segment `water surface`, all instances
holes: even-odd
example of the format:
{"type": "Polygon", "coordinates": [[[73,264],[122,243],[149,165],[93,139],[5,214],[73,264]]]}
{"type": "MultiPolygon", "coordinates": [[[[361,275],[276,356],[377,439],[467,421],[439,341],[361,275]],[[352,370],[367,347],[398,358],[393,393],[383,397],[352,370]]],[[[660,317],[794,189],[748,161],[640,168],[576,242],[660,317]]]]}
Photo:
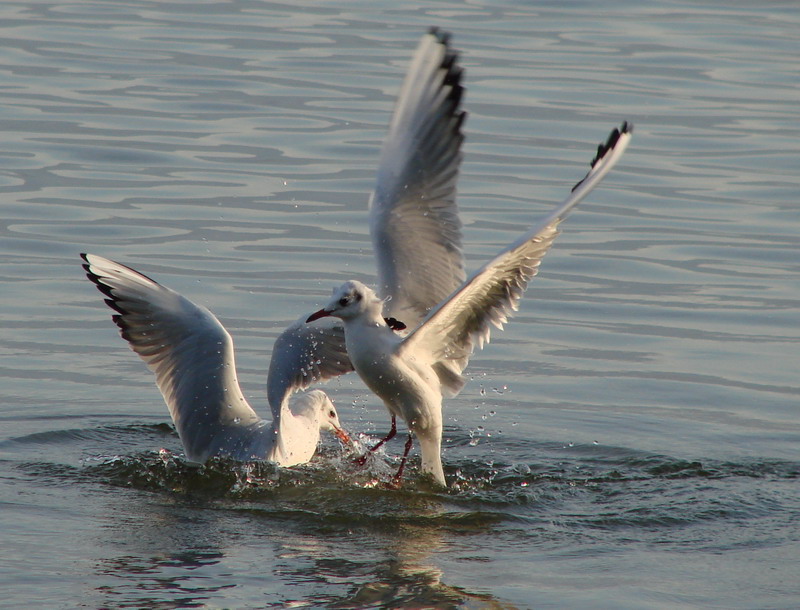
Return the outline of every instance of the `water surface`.
{"type": "MultiPolygon", "coordinates": [[[[0,9],[1,170],[0,434],[0,581],[8,607],[222,607],[785,608],[797,605],[800,544],[797,353],[800,342],[797,71],[798,13],[786,3],[609,2],[533,3],[328,3],[83,1],[3,3],[0,9]],[[624,118],[637,124],[633,144],[607,181],[569,218],[516,316],[469,365],[470,384],[446,405],[444,468],[453,485],[446,493],[431,488],[413,468],[402,491],[381,488],[403,443],[397,442],[368,470],[358,470],[331,440],[311,465],[289,470],[215,462],[200,470],[187,465],[151,376],[120,339],[98,294],[82,274],[78,253],[86,250],[124,262],[212,309],[234,336],[244,393],[265,412],[264,385],[272,339],[301,312],[314,311],[343,279],[375,280],[365,211],[379,149],[406,64],[421,33],[434,24],[452,31],[466,70],[467,143],[459,191],[468,266],[474,269],[552,207],[584,173],[597,143],[624,118]]],[[[348,428],[370,439],[386,433],[387,412],[353,375],[327,385],[348,428]]]]}

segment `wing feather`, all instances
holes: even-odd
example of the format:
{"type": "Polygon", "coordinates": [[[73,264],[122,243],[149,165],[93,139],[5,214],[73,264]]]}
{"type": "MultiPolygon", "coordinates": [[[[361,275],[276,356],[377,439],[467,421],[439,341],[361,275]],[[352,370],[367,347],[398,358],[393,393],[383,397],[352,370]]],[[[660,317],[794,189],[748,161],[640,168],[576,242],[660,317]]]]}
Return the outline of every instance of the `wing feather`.
{"type": "Polygon", "coordinates": [[[286,397],[292,393],[306,388],[313,384],[328,380],[333,377],[348,373],[354,370],[346,351],[344,329],[341,321],[330,318],[324,318],[312,323],[306,323],[307,314],[282,332],[275,341],[272,352],[267,384],[269,402],[274,413],[279,411],[286,397]]]}
{"type": "Polygon", "coordinates": [[[481,348],[489,339],[492,325],[500,329],[515,310],[529,282],[536,274],[542,259],[558,235],[558,224],[597,185],[620,158],[631,137],[632,127],[625,122],[620,129],[613,130],[606,142],[598,147],[598,152],[587,175],[574,187],[570,196],[551,213],[480,269],[454,293],[430,312],[422,324],[406,337],[399,349],[399,353],[416,354],[420,350],[430,355],[443,386],[451,394],[457,393],[463,384],[459,377],[476,345],[481,348]]]}
{"type": "Polygon", "coordinates": [[[416,326],[428,311],[459,286],[466,276],[461,245],[461,224],[456,203],[456,185],[461,159],[462,125],[466,115],[460,108],[463,91],[461,84],[462,69],[457,65],[457,53],[450,48],[448,35],[433,29],[421,39],[400,92],[380,158],[376,186],[370,202],[370,226],[378,269],[378,293],[382,298],[391,297],[385,308],[385,315],[401,320],[409,327],[416,326]]]}
{"type": "Polygon", "coordinates": [[[227,331],[210,311],[128,267],[93,254],[81,254],[87,276],[107,298],[106,303],[118,313],[112,318],[119,328],[122,336],[153,372],[184,446],[188,460],[203,462],[215,445],[215,438],[225,429],[231,435],[233,430],[261,425],[263,421],[253,410],[243,395],[236,376],[233,341],[227,331]]]}

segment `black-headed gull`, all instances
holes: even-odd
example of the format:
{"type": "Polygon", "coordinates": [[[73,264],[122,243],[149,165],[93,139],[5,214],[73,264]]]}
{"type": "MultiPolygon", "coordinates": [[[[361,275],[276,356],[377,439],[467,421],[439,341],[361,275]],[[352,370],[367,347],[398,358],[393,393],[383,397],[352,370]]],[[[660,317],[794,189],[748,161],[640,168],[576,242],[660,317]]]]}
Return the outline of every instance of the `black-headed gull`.
{"type": "MultiPolygon", "coordinates": [[[[600,145],[587,175],[575,186],[567,199],[517,240],[502,251],[441,302],[405,337],[396,333],[384,323],[385,300],[359,281],[348,281],[335,291],[329,303],[308,318],[308,323],[327,316],[339,317],[344,323],[347,352],[356,371],[370,389],[383,400],[392,417],[401,416],[420,442],[422,471],[431,474],[438,483],[446,485],[441,459],[442,417],[442,397],[456,395],[465,383],[462,373],[476,344],[480,347],[489,339],[491,325],[501,329],[517,305],[530,279],[536,275],[539,265],[558,233],[558,224],[603,178],[616,163],[629,143],[633,127],[626,123],[612,132],[605,144],[600,145]]],[[[401,476],[412,439],[410,435],[397,479],[401,476]]],[[[415,246],[423,238],[413,238],[415,246]]]]}
{"type": "MultiPolygon", "coordinates": [[[[297,364],[314,333],[299,333],[293,325],[276,340],[271,359],[286,367],[290,362],[295,375],[285,373],[289,368],[271,367],[268,383],[268,395],[273,417],[271,424],[258,416],[248,403],[241,390],[236,375],[233,343],[230,335],[210,311],[128,267],[93,254],[81,254],[87,276],[107,298],[106,303],[117,312],[113,317],[122,336],[153,372],[184,447],[187,460],[202,463],[213,456],[227,456],[237,460],[268,460],[287,467],[308,462],[316,452],[321,430],[333,431],[344,443],[351,441],[340,425],[336,409],[326,394],[318,390],[311,390],[290,400],[293,391],[307,386],[297,364]]],[[[334,354],[329,354],[330,363],[337,361],[334,354]]],[[[351,370],[343,354],[344,368],[351,370]]]]}

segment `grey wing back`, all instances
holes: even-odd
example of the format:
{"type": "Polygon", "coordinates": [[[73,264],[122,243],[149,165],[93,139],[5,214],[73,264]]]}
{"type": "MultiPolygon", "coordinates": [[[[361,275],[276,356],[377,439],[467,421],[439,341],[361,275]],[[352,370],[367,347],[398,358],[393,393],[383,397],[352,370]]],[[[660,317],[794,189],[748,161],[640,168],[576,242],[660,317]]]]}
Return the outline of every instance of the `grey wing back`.
{"type": "Polygon", "coordinates": [[[466,115],[460,108],[464,89],[461,85],[462,70],[457,63],[457,53],[450,48],[448,35],[434,29],[422,38],[413,58],[396,104],[386,140],[381,153],[376,185],[370,203],[370,227],[378,268],[378,291],[381,298],[391,297],[385,307],[385,315],[399,319],[410,328],[414,328],[431,309],[460,285],[465,278],[461,239],[461,223],[456,202],[456,185],[461,161],[462,125],[466,115]]]}

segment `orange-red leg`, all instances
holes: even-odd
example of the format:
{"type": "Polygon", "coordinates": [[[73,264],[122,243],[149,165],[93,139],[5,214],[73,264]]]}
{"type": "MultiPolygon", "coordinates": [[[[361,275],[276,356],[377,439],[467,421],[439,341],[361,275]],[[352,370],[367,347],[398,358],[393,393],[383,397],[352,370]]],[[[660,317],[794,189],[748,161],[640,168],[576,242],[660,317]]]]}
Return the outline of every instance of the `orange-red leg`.
{"type": "Polygon", "coordinates": [[[385,437],[372,447],[363,455],[357,459],[356,459],[355,463],[359,465],[363,465],[366,463],[368,455],[372,453],[382,446],[385,443],[395,437],[397,432],[396,421],[396,417],[392,414],[391,421],[391,428],[389,432],[386,437],[385,437]]]}
{"type": "Polygon", "coordinates": [[[393,479],[393,484],[398,487],[402,477],[407,460],[409,454],[413,444],[413,435],[409,432],[408,438],[405,444],[404,452],[403,456],[401,460],[400,466],[396,474],[393,479]]]}

